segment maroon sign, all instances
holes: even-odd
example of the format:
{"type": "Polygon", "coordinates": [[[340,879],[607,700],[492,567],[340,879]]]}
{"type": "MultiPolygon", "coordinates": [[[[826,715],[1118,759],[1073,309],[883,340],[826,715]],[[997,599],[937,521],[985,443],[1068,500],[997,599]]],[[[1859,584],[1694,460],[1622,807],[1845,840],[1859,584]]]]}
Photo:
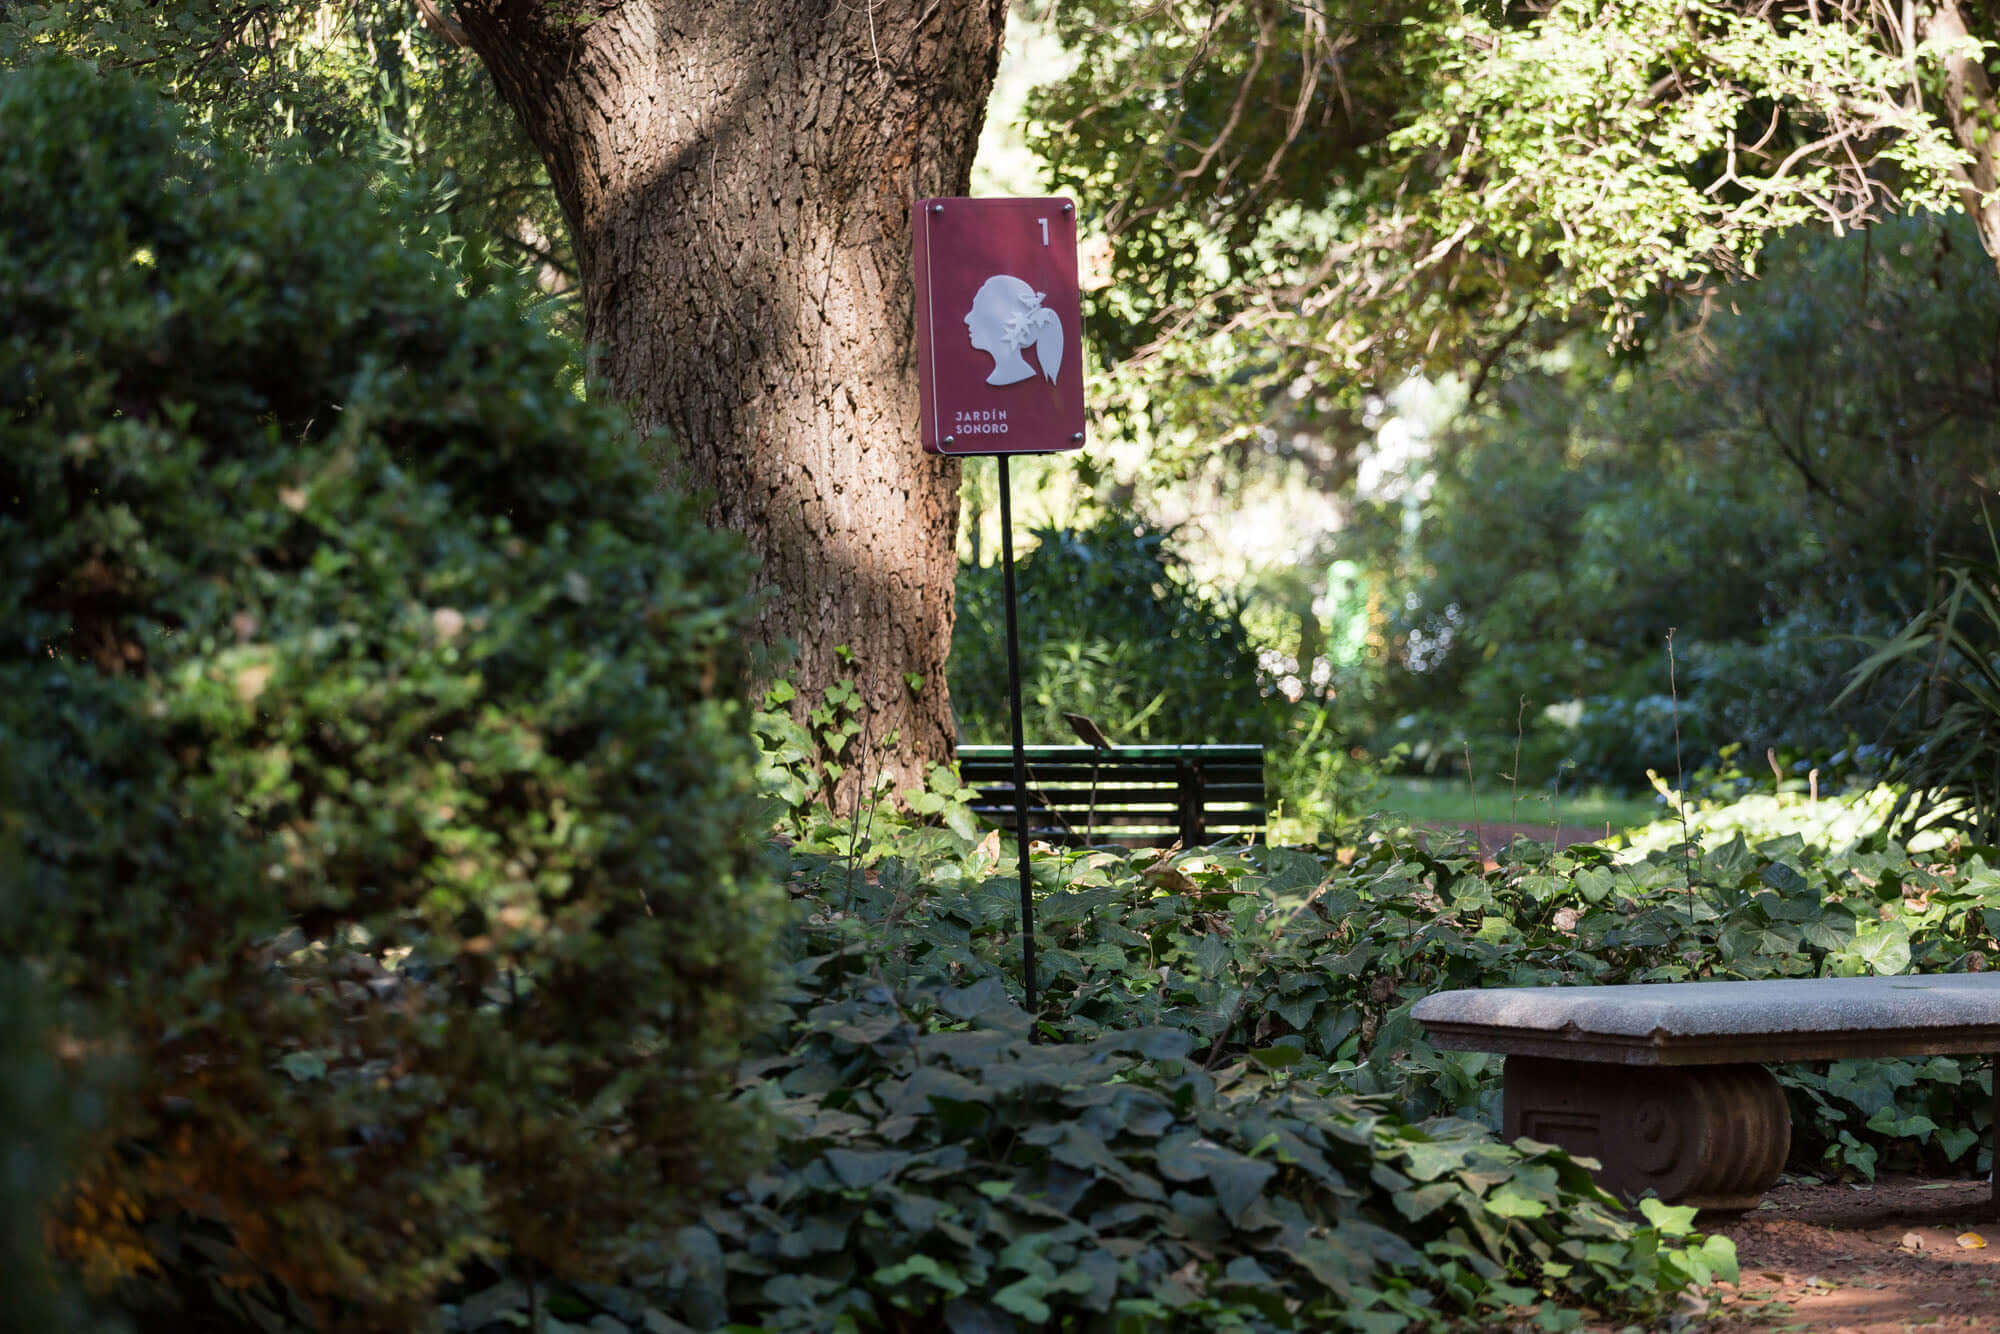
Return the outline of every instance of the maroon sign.
{"type": "Polygon", "coordinates": [[[1069,199],[919,199],[912,214],[922,436],[926,451],[951,454],[1015,454],[1075,449],[1084,441],[1085,421],[1075,209],[1069,199]]]}

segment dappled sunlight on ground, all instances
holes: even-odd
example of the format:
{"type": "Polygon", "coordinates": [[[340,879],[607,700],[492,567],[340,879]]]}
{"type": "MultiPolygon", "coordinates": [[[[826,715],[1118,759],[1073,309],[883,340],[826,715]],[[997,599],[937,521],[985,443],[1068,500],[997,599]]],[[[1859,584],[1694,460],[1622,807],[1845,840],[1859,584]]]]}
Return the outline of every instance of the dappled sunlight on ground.
{"type": "Polygon", "coordinates": [[[1723,1285],[1709,1328],[1794,1330],[1816,1334],[1900,1334],[1907,1330],[2000,1330],[2000,1226],[1994,1222],[1989,1185],[1983,1181],[1886,1178],[1876,1185],[1794,1184],[1775,1188],[1756,1210],[1737,1215],[1703,1215],[1697,1225],[1736,1241],[1741,1272],[1740,1285],[1723,1285]]]}

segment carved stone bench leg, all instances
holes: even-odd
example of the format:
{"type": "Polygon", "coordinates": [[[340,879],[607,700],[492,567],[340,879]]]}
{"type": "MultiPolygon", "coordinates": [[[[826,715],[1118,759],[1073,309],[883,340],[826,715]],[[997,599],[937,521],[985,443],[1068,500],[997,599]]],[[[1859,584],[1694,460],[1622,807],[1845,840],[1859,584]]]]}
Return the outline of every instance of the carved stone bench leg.
{"type": "Polygon", "coordinates": [[[1782,1091],[1768,1070],[1756,1065],[1637,1067],[1516,1056],[1507,1058],[1504,1074],[1504,1128],[1507,1139],[1524,1135],[1600,1161],[1599,1184],[1630,1200],[1652,1190],[1667,1202],[1721,1209],[1748,1209],[1777,1180],[1789,1148],[1789,1115],[1782,1091]]]}

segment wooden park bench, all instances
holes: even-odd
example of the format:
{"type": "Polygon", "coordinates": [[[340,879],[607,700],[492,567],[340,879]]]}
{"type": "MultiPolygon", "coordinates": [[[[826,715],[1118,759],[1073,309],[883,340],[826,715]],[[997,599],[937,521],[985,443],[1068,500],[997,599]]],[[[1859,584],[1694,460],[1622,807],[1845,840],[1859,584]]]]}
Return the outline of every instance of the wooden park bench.
{"type": "MultiPolygon", "coordinates": [[[[1096,747],[1085,745],[1030,746],[1026,750],[1031,838],[1062,846],[1112,844],[1132,847],[1165,846],[1177,841],[1184,847],[1202,846],[1232,838],[1261,839],[1267,814],[1262,745],[1217,744],[1213,745],[1096,747]]],[[[1007,745],[962,745],[956,749],[962,777],[979,794],[971,809],[1010,834],[1015,828],[1013,750],[1007,745]]]]}
{"type": "Polygon", "coordinates": [[[1778,1179],[1790,1145],[1790,1122],[1785,1098],[1768,1064],[1873,1057],[1916,1057],[2000,1053],[2000,973],[1461,990],[1426,996],[1411,1011],[1438,1048],[1504,1053],[1504,1136],[1544,1141],[1601,1161],[1600,1184],[1630,1199],[1654,1191],[1665,1201],[1726,1209],[1749,1208],[1778,1179]]]}

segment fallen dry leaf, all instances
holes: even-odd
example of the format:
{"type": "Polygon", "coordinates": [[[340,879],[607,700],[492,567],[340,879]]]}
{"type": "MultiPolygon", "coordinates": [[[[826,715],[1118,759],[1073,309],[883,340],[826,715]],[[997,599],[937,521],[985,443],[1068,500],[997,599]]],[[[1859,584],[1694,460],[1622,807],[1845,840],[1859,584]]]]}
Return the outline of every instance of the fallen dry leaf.
{"type": "Polygon", "coordinates": [[[1148,885],[1175,893],[1192,893],[1198,891],[1199,885],[1177,867],[1162,864],[1147,869],[1141,876],[1148,885]]]}

